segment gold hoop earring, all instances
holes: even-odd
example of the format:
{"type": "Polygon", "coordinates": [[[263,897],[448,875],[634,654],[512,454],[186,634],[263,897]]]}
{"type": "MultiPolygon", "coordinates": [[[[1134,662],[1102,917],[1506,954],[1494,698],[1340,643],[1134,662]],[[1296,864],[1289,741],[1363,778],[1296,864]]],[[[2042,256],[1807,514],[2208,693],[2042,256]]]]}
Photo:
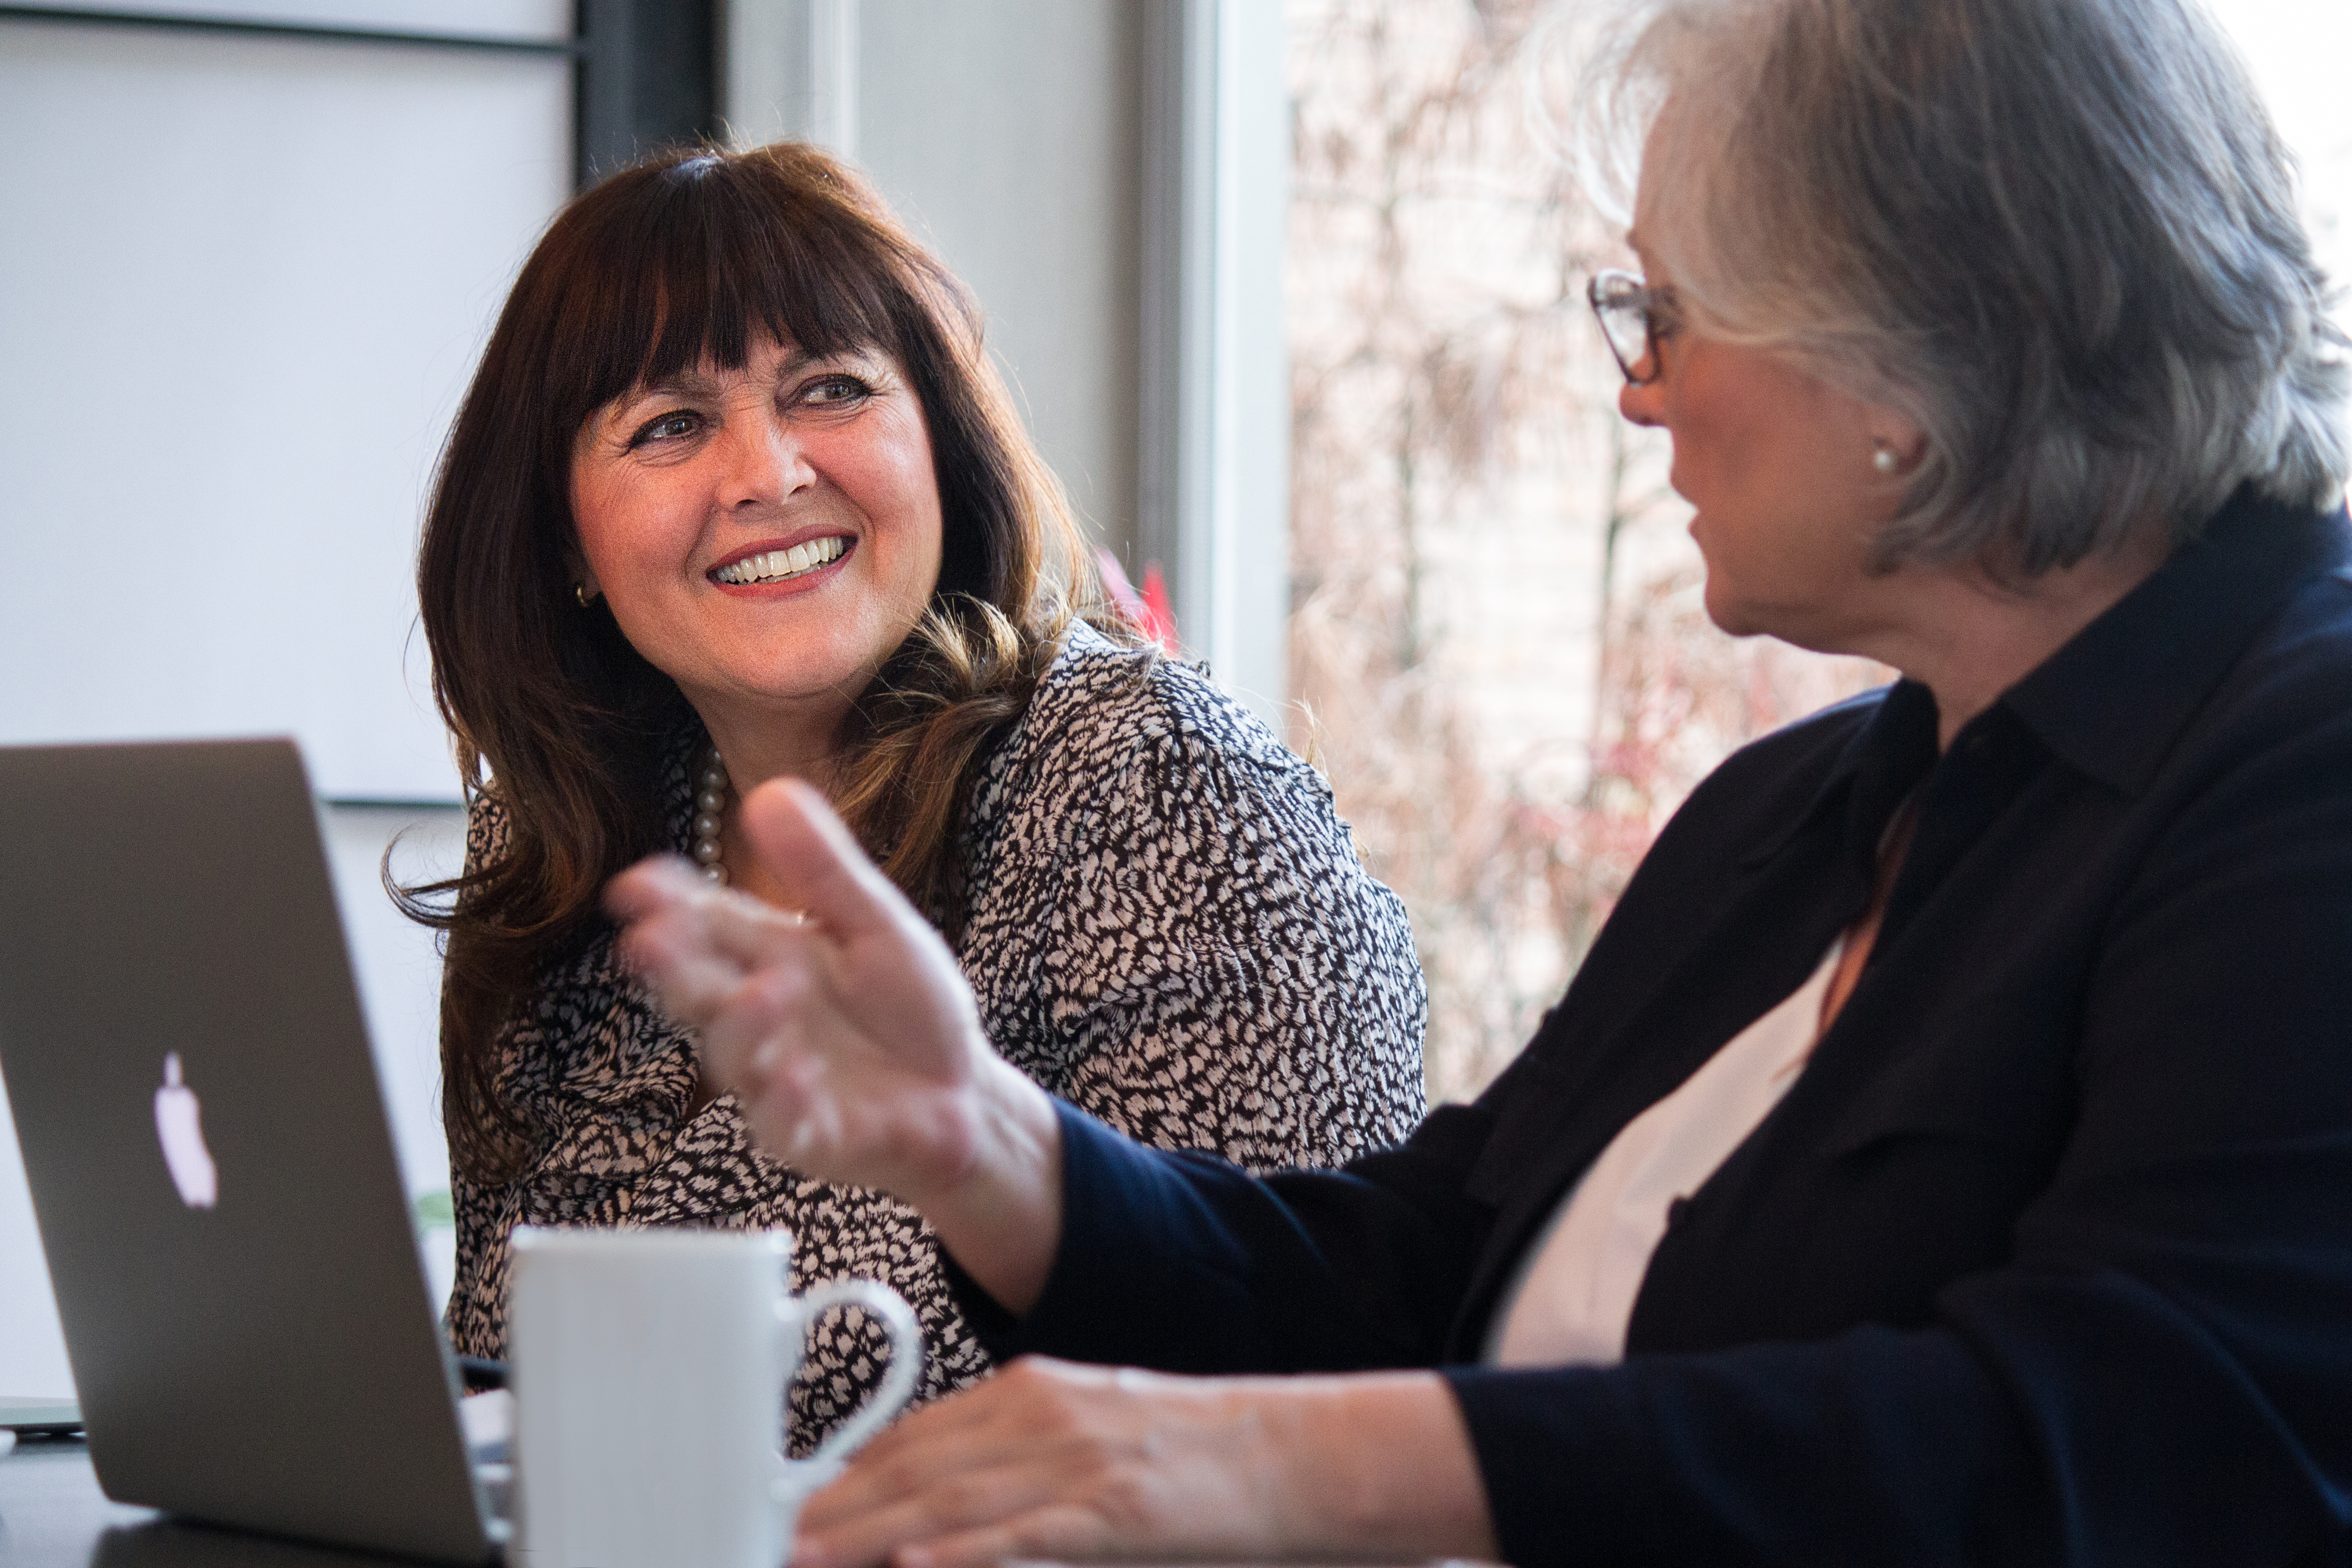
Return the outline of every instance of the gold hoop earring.
{"type": "Polygon", "coordinates": [[[575,597],[580,607],[584,609],[590,606],[597,595],[592,593],[584,583],[576,582],[573,586],[575,597]]]}

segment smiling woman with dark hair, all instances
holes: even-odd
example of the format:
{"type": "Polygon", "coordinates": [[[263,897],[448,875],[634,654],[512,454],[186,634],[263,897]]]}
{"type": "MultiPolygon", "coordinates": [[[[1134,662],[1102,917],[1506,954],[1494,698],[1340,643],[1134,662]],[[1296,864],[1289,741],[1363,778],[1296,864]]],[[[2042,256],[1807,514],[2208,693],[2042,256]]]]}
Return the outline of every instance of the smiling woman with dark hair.
{"type": "Polygon", "coordinates": [[[746,802],[745,822],[808,924],[654,865],[615,885],[628,941],[764,1141],[818,1170],[905,1195],[939,1230],[971,1317],[997,1352],[1045,1352],[886,1432],[802,1515],[798,1568],[958,1568],[1012,1559],[1398,1561],[1470,1556],[1522,1564],[2310,1565],[2352,1561],[2352,534],[2347,518],[2346,352],[2261,102],[2196,0],[1646,0],[1610,78],[1644,115],[1633,247],[1647,274],[1597,279],[1591,298],[1623,362],[1622,414],[1667,433],[1719,626],[1882,659],[1905,678],[1744,748],[1695,791],[1645,858],[1561,1002],[1490,1090],[1341,1172],[1253,1175],[1207,1157],[1140,1149],[1008,1068],[940,949],[803,788],[778,780],[746,802]]]}
{"type": "MultiPolygon", "coordinates": [[[[1400,902],[1364,872],[1322,781],[1244,710],[1107,615],[1068,506],[1014,417],[963,290],[851,171],[811,148],[783,145],[741,153],[674,152],[613,176],[563,211],[522,270],[450,437],[418,567],[424,624],[470,803],[467,866],[454,882],[411,891],[410,910],[447,931],[442,1051],[458,1222],[458,1273],[448,1323],[461,1353],[502,1354],[509,1234],[516,1223],[782,1226],[795,1235],[795,1286],[850,1275],[885,1279],[914,1304],[930,1339],[925,1393],[958,1386],[988,1365],[946,1290],[934,1243],[908,1209],[878,1194],[825,1184],[758,1152],[695,1048],[616,965],[598,892],[620,868],[656,849],[691,855],[709,878],[777,894],[740,835],[742,794],[783,773],[816,780],[898,888],[946,934],[1000,1041],[1025,1071],[1140,1139],[1268,1167],[1333,1163],[1396,1141],[1420,1114],[1423,990],[1400,902]]],[[[794,1398],[803,1444],[856,1405],[878,1373],[880,1334],[858,1320],[816,1337],[794,1398]]]]}

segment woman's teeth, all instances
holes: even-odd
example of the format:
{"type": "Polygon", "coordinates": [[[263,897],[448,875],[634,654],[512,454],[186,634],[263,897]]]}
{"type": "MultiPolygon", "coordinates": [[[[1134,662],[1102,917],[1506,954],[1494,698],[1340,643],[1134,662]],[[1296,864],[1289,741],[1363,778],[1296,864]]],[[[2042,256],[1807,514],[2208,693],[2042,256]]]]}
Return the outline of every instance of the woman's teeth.
{"type": "Polygon", "coordinates": [[[833,536],[806,542],[785,550],[767,552],[739,560],[713,573],[714,578],[720,583],[740,585],[775,582],[799,576],[840,558],[848,544],[844,537],[833,536]]]}

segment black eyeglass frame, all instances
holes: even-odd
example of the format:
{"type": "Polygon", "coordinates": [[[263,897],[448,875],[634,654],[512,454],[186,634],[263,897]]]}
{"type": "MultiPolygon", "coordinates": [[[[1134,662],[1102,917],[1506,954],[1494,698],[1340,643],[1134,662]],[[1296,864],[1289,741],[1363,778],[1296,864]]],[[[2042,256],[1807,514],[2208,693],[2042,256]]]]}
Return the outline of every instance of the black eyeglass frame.
{"type": "Polygon", "coordinates": [[[1622,269],[1611,268],[1597,271],[1588,283],[1587,299],[1600,326],[1602,337],[1630,387],[1643,387],[1654,382],[1662,372],[1659,317],[1672,307],[1670,290],[1649,286],[1640,276],[1622,269]],[[1641,334],[1638,353],[1629,359],[1630,341],[1621,341],[1620,331],[1638,321],[1641,334]],[[1644,363],[1649,367],[1646,375],[1636,370],[1644,363]]]}

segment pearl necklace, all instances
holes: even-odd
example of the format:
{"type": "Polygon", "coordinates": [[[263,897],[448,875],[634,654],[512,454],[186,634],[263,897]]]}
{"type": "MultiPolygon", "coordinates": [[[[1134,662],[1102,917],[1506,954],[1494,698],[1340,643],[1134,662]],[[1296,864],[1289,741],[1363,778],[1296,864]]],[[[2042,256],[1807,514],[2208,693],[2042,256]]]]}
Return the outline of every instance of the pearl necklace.
{"type": "Polygon", "coordinates": [[[691,856],[704,876],[714,883],[724,887],[728,880],[719,840],[730,779],[721,758],[715,745],[705,753],[698,783],[695,816],[693,821],[691,856]]]}

